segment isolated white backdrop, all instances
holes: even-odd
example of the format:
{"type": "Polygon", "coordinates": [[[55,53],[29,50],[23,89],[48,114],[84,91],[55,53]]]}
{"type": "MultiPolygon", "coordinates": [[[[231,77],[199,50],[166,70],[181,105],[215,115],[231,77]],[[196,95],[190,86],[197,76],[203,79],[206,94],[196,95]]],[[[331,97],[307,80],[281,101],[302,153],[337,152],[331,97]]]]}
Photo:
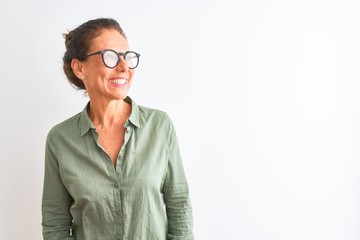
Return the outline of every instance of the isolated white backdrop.
{"type": "Polygon", "coordinates": [[[118,20],[127,34],[131,48],[141,53],[141,61],[136,73],[130,95],[139,104],[168,111],[174,122],[177,130],[190,187],[194,213],[194,228],[196,239],[283,240],[344,240],[360,239],[360,127],[360,1],[342,0],[251,0],[196,1],[192,0],[172,1],[159,0],[151,1],[17,1],[0,2],[1,114],[0,223],[1,239],[41,239],[41,214],[40,210],[42,189],[44,144],[47,132],[55,124],[81,111],[87,100],[82,93],[71,88],[62,71],[61,59],[64,51],[63,33],[90,19],[100,17],[112,17],[118,20]]]}

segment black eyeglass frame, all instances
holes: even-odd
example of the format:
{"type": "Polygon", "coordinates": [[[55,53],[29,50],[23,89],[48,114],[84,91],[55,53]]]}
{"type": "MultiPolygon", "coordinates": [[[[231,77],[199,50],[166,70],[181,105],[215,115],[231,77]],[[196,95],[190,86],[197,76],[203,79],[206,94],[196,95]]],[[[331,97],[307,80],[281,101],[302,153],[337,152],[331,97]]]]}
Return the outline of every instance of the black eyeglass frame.
{"type": "Polygon", "coordinates": [[[131,69],[135,69],[138,66],[139,62],[140,54],[136,52],[132,51],[120,52],[116,52],[115,50],[111,49],[107,49],[103,50],[91,53],[84,56],[80,58],[79,59],[79,60],[83,60],[88,57],[91,56],[99,54],[101,54],[102,58],[102,60],[105,66],[111,69],[116,68],[120,62],[121,60],[121,56],[123,56],[125,63],[126,61],[126,55],[130,53],[132,53],[136,55],[137,57],[137,62],[136,66],[132,67],[128,66],[130,70],[131,69]],[[105,52],[107,52],[109,51],[113,52],[118,55],[118,60],[115,66],[113,67],[108,66],[105,62],[104,57],[105,52]]]}

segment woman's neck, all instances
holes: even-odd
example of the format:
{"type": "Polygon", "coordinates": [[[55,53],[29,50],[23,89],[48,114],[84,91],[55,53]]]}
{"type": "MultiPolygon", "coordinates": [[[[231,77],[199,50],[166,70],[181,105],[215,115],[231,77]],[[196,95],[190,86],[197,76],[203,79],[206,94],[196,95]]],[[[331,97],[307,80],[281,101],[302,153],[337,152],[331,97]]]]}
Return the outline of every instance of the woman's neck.
{"type": "Polygon", "coordinates": [[[112,126],[113,124],[124,123],[127,119],[129,117],[131,108],[129,104],[122,100],[115,100],[107,102],[93,101],[90,100],[90,106],[88,110],[88,113],[91,120],[96,127],[105,128],[112,126]]]}

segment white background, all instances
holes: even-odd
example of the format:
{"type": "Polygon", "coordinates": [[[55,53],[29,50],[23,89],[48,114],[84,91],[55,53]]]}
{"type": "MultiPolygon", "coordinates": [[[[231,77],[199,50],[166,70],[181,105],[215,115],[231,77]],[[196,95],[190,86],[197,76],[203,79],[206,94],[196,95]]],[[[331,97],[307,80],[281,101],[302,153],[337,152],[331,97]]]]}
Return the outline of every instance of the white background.
{"type": "Polygon", "coordinates": [[[130,94],[138,104],[160,109],[169,113],[176,126],[190,187],[194,213],[194,230],[196,239],[282,240],[351,240],[360,239],[360,47],[360,1],[342,0],[248,0],[196,1],[192,0],[172,1],[159,0],[153,1],[15,1],[0,2],[1,114],[0,223],[1,239],[41,239],[41,203],[45,137],[51,127],[82,110],[87,100],[83,93],[75,90],[68,84],[62,69],[62,56],[65,50],[62,34],[90,19],[100,17],[112,17],[119,21],[129,38],[130,47],[142,55],[130,94]]]}

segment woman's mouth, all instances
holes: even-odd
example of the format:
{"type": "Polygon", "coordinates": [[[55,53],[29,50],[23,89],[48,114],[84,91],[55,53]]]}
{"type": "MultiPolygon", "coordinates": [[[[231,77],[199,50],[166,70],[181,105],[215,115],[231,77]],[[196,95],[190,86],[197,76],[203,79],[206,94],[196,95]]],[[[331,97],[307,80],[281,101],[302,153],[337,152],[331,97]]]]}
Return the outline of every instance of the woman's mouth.
{"type": "Polygon", "coordinates": [[[127,82],[127,79],[125,78],[118,78],[116,79],[109,79],[109,82],[112,84],[121,86],[125,86],[127,82]]]}

